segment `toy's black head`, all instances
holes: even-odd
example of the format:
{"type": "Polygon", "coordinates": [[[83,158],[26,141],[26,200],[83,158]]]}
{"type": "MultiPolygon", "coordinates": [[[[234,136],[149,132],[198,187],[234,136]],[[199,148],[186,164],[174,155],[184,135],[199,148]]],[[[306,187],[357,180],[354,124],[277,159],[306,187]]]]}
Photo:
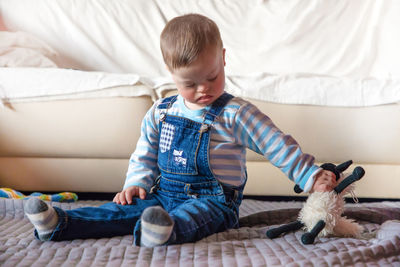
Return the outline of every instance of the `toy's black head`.
{"type": "Polygon", "coordinates": [[[320,166],[322,169],[330,171],[334,173],[336,177],[336,182],[340,177],[340,173],[337,169],[337,166],[335,164],[329,163],[325,163],[320,166]]]}
{"type": "MultiPolygon", "coordinates": [[[[345,162],[338,165],[336,165],[332,163],[325,163],[321,165],[321,167],[322,169],[330,171],[334,173],[336,177],[336,181],[338,181],[340,177],[340,174],[348,168],[353,162],[352,160],[349,160],[345,162]]],[[[295,193],[301,193],[303,190],[297,185],[295,185],[294,189],[295,193]]],[[[363,172],[364,171],[361,167],[357,167],[355,170],[358,168],[361,168],[363,172]]],[[[361,178],[364,174],[364,173],[359,177],[361,178]]],[[[344,189],[343,187],[342,191],[344,189]]]]}

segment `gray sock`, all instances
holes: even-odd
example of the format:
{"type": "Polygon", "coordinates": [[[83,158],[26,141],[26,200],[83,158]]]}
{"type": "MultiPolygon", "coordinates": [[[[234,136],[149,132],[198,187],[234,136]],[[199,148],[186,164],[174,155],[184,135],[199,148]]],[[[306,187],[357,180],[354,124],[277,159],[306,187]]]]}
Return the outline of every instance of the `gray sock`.
{"type": "Polygon", "coordinates": [[[52,233],[56,227],[58,223],[58,216],[53,207],[49,206],[43,201],[37,198],[29,198],[24,205],[24,211],[26,215],[30,221],[34,226],[38,233],[39,239],[43,241],[48,240],[51,236],[52,233]]]}
{"type": "Polygon", "coordinates": [[[144,210],[141,217],[141,246],[149,247],[153,247],[162,245],[166,243],[170,237],[173,229],[174,223],[169,215],[163,208],[159,206],[149,207],[144,210]]]}

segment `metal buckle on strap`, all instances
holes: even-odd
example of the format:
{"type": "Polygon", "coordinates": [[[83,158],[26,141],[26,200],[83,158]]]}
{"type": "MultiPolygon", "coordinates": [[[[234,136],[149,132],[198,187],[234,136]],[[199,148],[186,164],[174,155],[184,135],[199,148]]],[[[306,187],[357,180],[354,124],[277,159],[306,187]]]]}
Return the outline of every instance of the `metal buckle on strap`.
{"type": "Polygon", "coordinates": [[[199,132],[200,131],[202,133],[207,131],[209,129],[209,125],[208,125],[204,123],[201,125],[199,132]]]}
{"type": "Polygon", "coordinates": [[[157,177],[154,183],[154,184],[150,189],[149,193],[155,193],[160,187],[160,177],[161,176],[157,177]]]}
{"type": "Polygon", "coordinates": [[[162,121],[164,121],[166,117],[166,113],[162,112],[160,115],[160,116],[159,120],[162,121]]]}
{"type": "Polygon", "coordinates": [[[231,199],[231,201],[236,202],[239,198],[240,191],[236,189],[229,187],[223,186],[224,194],[228,195],[231,199]]]}
{"type": "Polygon", "coordinates": [[[158,189],[158,184],[154,184],[156,185],[153,185],[150,189],[149,193],[151,194],[156,192],[158,189]]]}
{"type": "Polygon", "coordinates": [[[207,124],[206,121],[207,114],[213,115],[214,117],[214,114],[210,113],[208,113],[208,110],[205,114],[204,112],[202,124],[199,130],[199,132],[203,133],[204,132],[208,131],[213,124],[214,124],[215,118],[211,122],[211,124],[207,124]]]}
{"type": "Polygon", "coordinates": [[[236,202],[238,199],[239,195],[239,191],[235,189],[233,189],[234,191],[233,197],[233,201],[236,202]]]}

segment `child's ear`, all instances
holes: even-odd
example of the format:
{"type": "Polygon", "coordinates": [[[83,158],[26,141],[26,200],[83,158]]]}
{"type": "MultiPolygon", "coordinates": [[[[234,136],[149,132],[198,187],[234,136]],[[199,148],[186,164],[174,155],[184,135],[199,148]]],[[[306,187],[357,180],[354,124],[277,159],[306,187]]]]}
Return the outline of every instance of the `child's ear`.
{"type": "Polygon", "coordinates": [[[226,50],[224,47],[222,53],[223,51],[223,58],[224,66],[226,66],[225,55],[226,50]]]}

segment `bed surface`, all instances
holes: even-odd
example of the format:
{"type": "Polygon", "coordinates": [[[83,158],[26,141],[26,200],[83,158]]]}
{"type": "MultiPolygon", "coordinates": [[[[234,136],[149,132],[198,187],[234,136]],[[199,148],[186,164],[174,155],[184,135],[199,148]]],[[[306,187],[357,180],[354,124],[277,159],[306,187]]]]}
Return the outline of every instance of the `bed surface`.
{"type": "MultiPolygon", "coordinates": [[[[270,226],[283,223],[295,219],[303,202],[270,202],[245,199],[241,207],[241,228],[215,234],[195,243],[152,248],[133,247],[131,235],[109,238],[80,240],[57,242],[42,242],[34,239],[32,232],[33,228],[23,213],[23,200],[7,199],[0,199],[0,266],[7,266],[194,266],[316,266],[400,266],[400,229],[393,229],[380,225],[387,220],[400,219],[400,202],[391,202],[347,204],[345,214],[358,221],[367,229],[363,239],[343,238],[334,237],[317,239],[313,245],[303,245],[299,242],[302,231],[294,232],[273,240],[266,238],[265,233],[270,226]]],[[[53,203],[53,205],[67,209],[85,206],[100,205],[103,201],[79,201],[74,203],[53,203]]]]}

